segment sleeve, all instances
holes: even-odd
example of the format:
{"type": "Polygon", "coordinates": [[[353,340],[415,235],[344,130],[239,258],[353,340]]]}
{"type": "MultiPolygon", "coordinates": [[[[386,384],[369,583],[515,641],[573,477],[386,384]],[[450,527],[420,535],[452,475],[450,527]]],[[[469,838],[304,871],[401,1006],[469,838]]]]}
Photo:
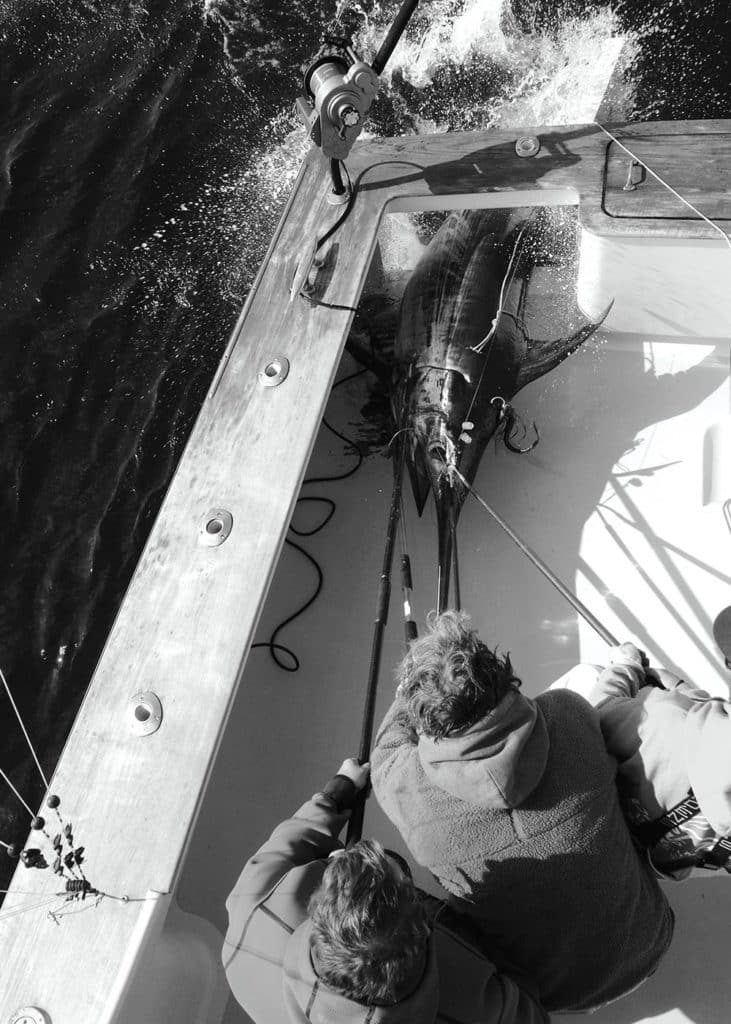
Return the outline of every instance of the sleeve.
{"type": "Polygon", "coordinates": [[[609,664],[599,675],[596,683],[590,692],[587,699],[597,709],[610,698],[635,698],[645,681],[645,670],[639,650],[632,643],[626,643],[610,649],[609,656],[609,664]]]}
{"type": "Polygon", "coordinates": [[[329,856],[334,851],[343,846],[338,837],[348,818],[348,812],[341,810],[336,799],[324,791],[316,794],[295,812],[294,816],[277,826],[268,840],[248,861],[226,903],[229,916],[233,917],[235,907],[245,904],[250,907],[266,897],[283,877],[292,869],[329,856]]]}

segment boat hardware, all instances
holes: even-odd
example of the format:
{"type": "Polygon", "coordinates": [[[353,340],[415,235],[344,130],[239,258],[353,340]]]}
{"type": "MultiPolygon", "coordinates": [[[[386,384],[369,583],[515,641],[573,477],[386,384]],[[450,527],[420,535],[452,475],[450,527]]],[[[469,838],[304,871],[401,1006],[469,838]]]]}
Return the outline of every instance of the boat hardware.
{"type": "Polygon", "coordinates": [[[44,1011],[36,1007],[30,1006],[26,1006],[15,1011],[10,1018],[9,1024],[50,1024],[50,1019],[44,1011]]]}
{"type": "Polygon", "coordinates": [[[291,304],[295,298],[300,294],[309,276],[318,248],[318,242],[316,238],[308,247],[304,253],[297,262],[290,287],[290,293],[289,300],[291,304]]]}
{"type": "Polygon", "coordinates": [[[614,134],[598,121],[592,122],[610,139],[620,148],[631,157],[633,161],[639,165],[645,173],[649,173],[656,181],[689,209],[697,217],[703,221],[720,236],[725,245],[731,249],[731,238],[720,224],[711,219],[674,188],[644,161],[637,156],[614,134]]]}
{"type": "MultiPolygon", "coordinates": [[[[512,405],[500,396],[494,396],[490,402],[498,408],[499,422],[503,427],[503,443],[508,450],[516,454],[525,454],[530,452],[536,447],[540,440],[540,433],[534,420],[532,425],[535,438],[528,446],[522,447],[514,443],[513,438],[516,432],[517,422],[519,418],[512,405]]],[[[525,428],[520,420],[520,425],[525,435],[525,428]]],[[[460,435],[460,440],[464,440],[464,435],[460,435]]]]}
{"type": "Polygon", "coordinates": [[[133,695],[128,702],[128,717],[131,729],[136,735],[141,736],[151,735],[159,729],[162,721],[162,705],[156,694],[150,691],[142,691],[133,695]]]}
{"type": "MultiPolygon", "coordinates": [[[[362,765],[369,760],[371,746],[383,637],[388,615],[391,587],[391,573],[396,536],[400,517],[402,484],[406,452],[406,445],[402,436],[399,441],[396,459],[383,562],[378,593],[370,662],[367,682],[364,712],[358,758],[362,765]]],[[[361,838],[368,786],[358,794],[348,824],[346,836],[346,845],[350,845],[361,838]]]]}
{"type": "Polygon", "coordinates": [[[643,169],[637,160],[631,159],[628,165],[627,178],[622,191],[631,191],[636,190],[637,186],[642,182],[644,178],[643,169]]]}
{"type": "Polygon", "coordinates": [[[515,144],[515,151],[518,156],[524,158],[530,158],[536,156],[540,150],[541,146],[540,139],[536,136],[523,136],[518,139],[515,144]]]}
{"type": "Polygon", "coordinates": [[[289,361],[284,355],[277,355],[268,361],[264,367],[259,371],[258,378],[263,387],[275,387],[282,383],[288,376],[290,365],[289,361]]]}
{"type": "Polygon", "coordinates": [[[412,580],[410,559],[408,554],[403,554],[401,558],[401,585],[403,600],[403,611],[405,640],[407,648],[418,636],[418,631],[416,623],[413,617],[412,602],[412,593],[413,585],[412,580]]]}
{"type": "Polygon", "coordinates": [[[198,542],[200,546],[220,546],[230,534],[233,526],[233,518],[231,513],[225,509],[215,508],[205,514],[199,527],[198,542]]]}
{"type": "Polygon", "coordinates": [[[346,158],[364,125],[366,116],[378,91],[381,75],[410,18],[418,4],[418,0],[404,0],[371,65],[359,59],[353,50],[350,39],[326,34],[319,52],[308,65],[303,66],[303,93],[295,102],[295,113],[303,124],[312,140],[330,160],[330,170],[333,187],[330,202],[336,203],[347,202],[350,196],[340,173],[339,162],[346,158]]]}

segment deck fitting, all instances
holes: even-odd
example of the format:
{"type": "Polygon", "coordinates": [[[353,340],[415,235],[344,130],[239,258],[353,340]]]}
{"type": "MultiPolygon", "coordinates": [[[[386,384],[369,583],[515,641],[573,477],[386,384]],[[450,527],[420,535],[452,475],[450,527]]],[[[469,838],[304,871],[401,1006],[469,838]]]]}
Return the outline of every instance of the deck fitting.
{"type": "Polygon", "coordinates": [[[219,546],[225,541],[231,532],[233,524],[232,514],[227,509],[215,508],[208,511],[202,518],[198,533],[198,543],[202,546],[219,546]]]}
{"type": "Polygon", "coordinates": [[[9,1019],[9,1024],[50,1024],[50,1020],[44,1011],[32,1006],[27,1006],[16,1010],[9,1019]]]}
{"type": "Polygon", "coordinates": [[[284,355],[277,355],[271,359],[259,372],[259,380],[262,385],[266,387],[275,387],[284,381],[288,375],[290,366],[289,361],[284,355]]]}
{"type": "Polygon", "coordinates": [[[540,139],[536,136],[523,136],[518,139],[515,144],[515,151],[518,156],[524,158],[528,158],[537,155],[541,147],[540,139]]]}
{"type": "Polygon", "coordinates": [[[137,735],[141,736],[150,735],[158,730],[162,721],[162,705],[156,694],[150,691],[144,691],[134,694],[131,698],[128,706],[129,710],[128,715],[131,729],[137,735]]]}

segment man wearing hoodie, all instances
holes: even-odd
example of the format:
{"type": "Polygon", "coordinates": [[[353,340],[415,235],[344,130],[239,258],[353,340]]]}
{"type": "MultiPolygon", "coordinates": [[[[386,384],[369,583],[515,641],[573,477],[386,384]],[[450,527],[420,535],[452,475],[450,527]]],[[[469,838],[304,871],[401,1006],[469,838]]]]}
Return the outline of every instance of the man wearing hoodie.
{"type": "Polygon", "coordinates": [[[497,966],[517,978],[528,977],[536,985],[539,999],[548,1011],[586,1011],[603,1005],[638,987],[654,970],[672,940],[673,916],[649,865],[637,854],[621,811],[615,785],[616,764],[606,751],[595,710],[569,689],[545,693],[533,700],[522,695],[508,657],[501,659],[481,642],[465,614],[448,612],[432,620],[428,634],[413,643],[400,668],[397,695],[380,728],[371,757],[373,788],[384,810],[399,829],[413,856],[451,893],[450,906],[474,919],[497,966]]]}
{"type": "Polygon", "coordinates": [[[535,1001],[466,941],[458,921],[450,926],[450,912],[443,902],[415,891],[407,863],[371,840],[359,841],[346,850],[338,838],[358,791],[367,784],[369,767],[348,758],[331,781],[275,830],[270,838],[248,862],[227,902],[229,925],[223,951],[224,968],[236,999],[257,1024],[488,1024],[548,1024],[548,1017],[535,1001]]]}
{"type": "Polygon", "coordinates": [[[630,642],[610,649],[607,668],[582,664],[552,685],[554,689],[567,688],[582,694],[597,711],[607,750],[618,761],[618,781],[621,803],[633,834],[648,850],[653,866],[661,873],[678,880],[686,878],[696,866],[731,871],[731,765],[731,703],[662,670],[658,674],[662,686],[648,685],[646,664],[639,649],[630,642]]]}

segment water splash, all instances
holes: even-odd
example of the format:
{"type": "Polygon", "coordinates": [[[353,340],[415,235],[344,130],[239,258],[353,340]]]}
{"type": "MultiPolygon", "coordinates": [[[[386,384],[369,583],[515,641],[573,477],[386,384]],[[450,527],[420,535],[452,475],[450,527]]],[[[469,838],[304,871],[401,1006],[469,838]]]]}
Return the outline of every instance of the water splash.
{"type": "MultiPolygon", "coordinates": [[[[467,129],[505,128],[544,123],[563,124],[587,121],[587,97],[600,96],[621,46],[623,72],[632,66],[636,42],[628,33],[621,33],[617,15],[607,8],[563,21],[553,29],[521,26],[507,0],[436,0],[417,10],[383,74],[381,91],[362,137],[467,129]]],[[[182,282],[190,277],[185,236],[201,232],[220,253],[217,264],[223,298],[234,303],[243,301],[268,244],[309,143],[289,105],[262,123],[261,140],[240,170],[206,187],[175,233],[165,223],[143,240],[138,257],[162,286],[174,275],[182,282]]],[[[250,0],[205,0],[205,14],[218,29],[231,72],[240,87],[253,59],[262,60],[267,68],[271,29],[258,5],[250,0]]],[[[368,7],[348,4],[348,15],[359,22],[353,39],[355,51],[366,60],[373,58],[400,4],[395,2],[368,7]]],[[[631,109],[632,85],[627,84],[622,99],[623,110],[631,109]]],[[[332,29],[320,11],[318,27],[332,29]]],[[[289,36],[284,51],[294,43],[289,36]]],[[[299,85],[292,81],[291,96],[299,85]]]]}
{"type": "MultiPolygon", "coordinates": [[[[388,88],[377,104],[375,119],[387,133],[513,128],[524,125],[581,123],[592,119],[620,52],[623,56],[615,75],[624,85],[618,114],[629,116],[633,103],[633,89],[626,79],[637,54],[637,36],[622,29],[618,15],[608,7],[563,20],[554,28],[525,27],[518,21],[508,0],[438,0],[425,12],[418,12],[396,49],[383,77],[388,88]]],[[[396,8],[389,6],[375,11],[365,22],[356,40],[357,51],[372,54],[384,34],[396,8]]]]}

